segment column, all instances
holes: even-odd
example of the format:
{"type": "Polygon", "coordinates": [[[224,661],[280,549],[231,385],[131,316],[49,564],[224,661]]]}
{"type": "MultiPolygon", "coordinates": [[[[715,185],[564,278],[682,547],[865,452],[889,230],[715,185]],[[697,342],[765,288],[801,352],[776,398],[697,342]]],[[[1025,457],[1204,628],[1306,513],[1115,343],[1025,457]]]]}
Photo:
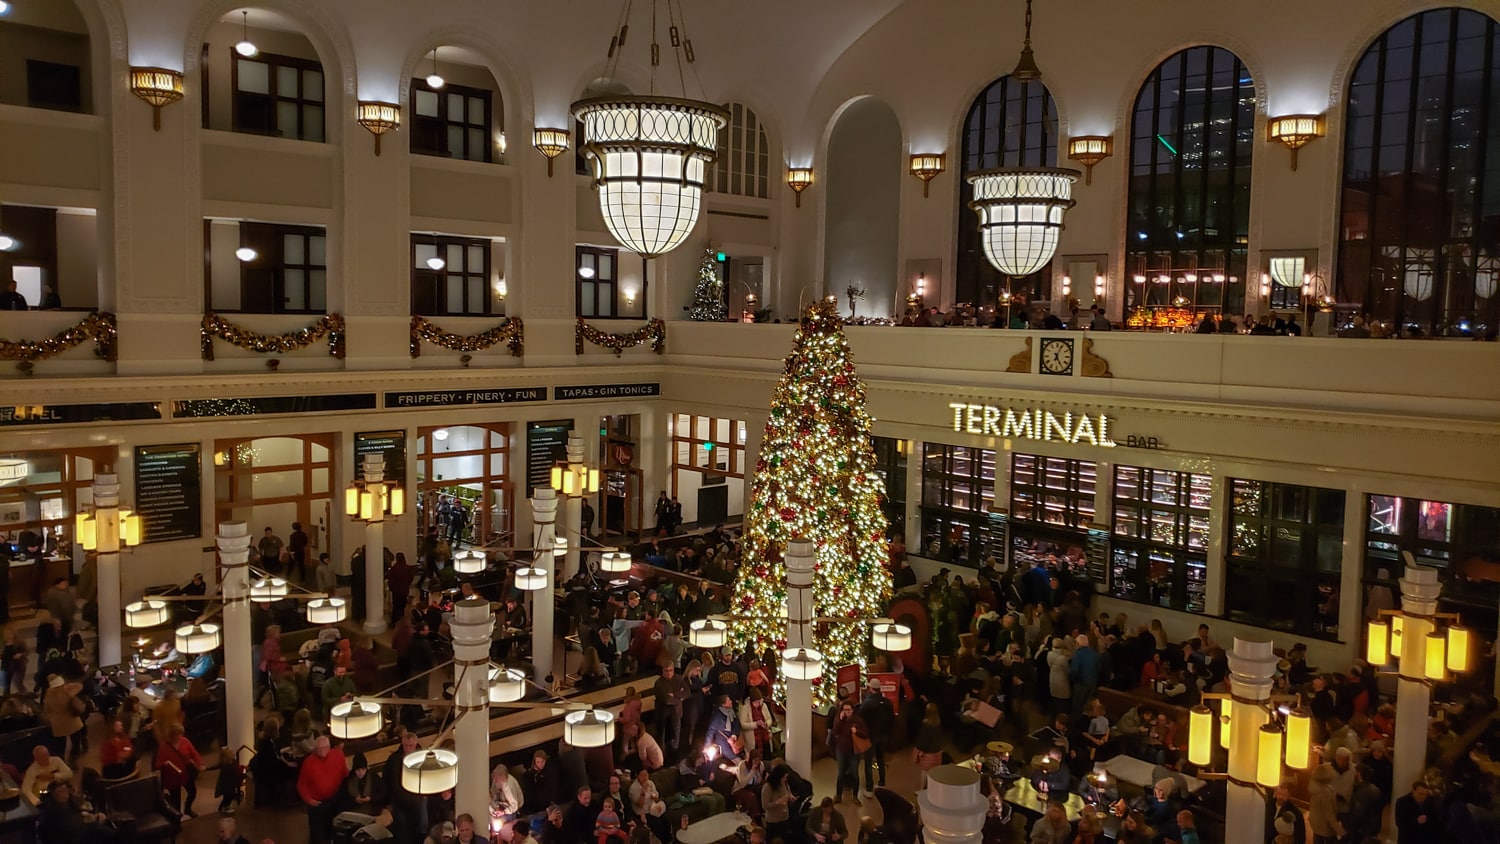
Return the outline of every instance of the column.
{"type": "MultiPolygon", "coordinates": [[[[923,463],[922,456],[923,440],[906,440],[906,475],[905,498],[906,505],[903,524],[893,526],[900,530],[909,555],[924,556],[921,546],[920,508],[922,495],[923,463]]],[[[992,510],[995,506],[1008,507],[1008,485],[1001,498],[1002,479],[1007,474],[997,461],[996,474],[995,501],[991,504],[992,510]]]]}
{"type": "Polygon", "coordinates": [[[1224,475],[1216,472],[1213,476],[1211,486],[1211,507],[1209,519],[1209,534],[1205,558],[1205,615],[1218,616],[1224,614],[1224,586],[1226,579],[1226,556],[1224,552],[1226,529],[1227,497],[1228,481],[1224,475]]]}
{"type": "Polygon", "coordinates": [[[1393,758],[1395,794],[1403,794],[1425,769],[1426,738],[1432,692],[1425,681],[1426,636],[1434,630],[1432,617],[1437,608],[1437,600],[1441,587],[1436,569],[1407,564],[1405,575],[1400,581],[1401,605],[1403,615],[1393,758]]]}
{"type": "Polygon", "coordinates": [[[489,805],[489,723],[488,678],[489,651],[493,629],[493,618],[488,600],[476,597],[457,602],[451,624],[454,652],[455,692],[454,711],[459,780],[455,795],[455,812],[470,814],[481,827],[487,824],[489,805]]]}
{"type": "Polygon", "coordinates": [[[956,765],[941,765],[928,772],[924,789],[917,793],[917,801],[924,824],[924,840],[936,844],[978,844],[981,839],[989,801],[980,793],[980,775],[976,771],[956,765]]]}
{"type": "MultiPolygon", "coordinates": [[[[583,490],[579,488],[576,495],[567,495],[565,504],[563,533],[568,542],[568,549],[565,557],[562,576],[565,581],[572,578],[579,571],[581,544],[581,510],[583,490]]],[[[578,431],[570,431],[566,448],[567,452],[568,471],[573,474],[576,482],[581,478],[584,462],[582,439],[578,431]]]]}
{"type": "MultiPolygon", "coordinates": [[[[812,542],[803,538],[788,541],[784,557],[787,575],[787,649],[815,648],[810,620],[816,616],[812,589],[814,554],[812,542]]],[[[810,779],[812,762],[812,704],[811,681],[787,678],[786,682],[787,694],[785,734],[785,752],[788,765],[801,776],[810,779]]]]}
{"type": "MultiPolygon", "coordinates": [[[[92,494],[95,510],[98,622],[98,666],[118,666],[121,661],[123,606],[119,562],[120,539],[119,530],[119,483],[117,474],[111,473],[95,475],[92,494]]],[[[36,569],[41,572],[42,568],[39,564],[36,569]]]]}
{"type": "Polygon", "coordinates": [[[654,509],[658,493],[669,488],[670,477],[668,473],[670,440],[663,421],[674,417],[652,405],[641,408],[639,415],[640,429],[635,433],[638,443],[637,464],[641,470],[641,494],[643,501],[641,533],[643,538],[654,535],[655,520],[654,509]]]}
{"type": "Polygon", "coordinates": [[[1364,632],[1364,595],[1363,580],[1367,545],[1365,539],[1367,527],[1365,495],[1363,490],[1355,486],[1346,487],[1339,593],[1342,597],[1339,603],[1338,624],[1338,638],[1353,645],[1349,659],[1363,655],[1364,632]]]}
{"type": "MultiPolygon", "coordinates": [[[[223,634],[225,661],[224,675],[228,689],[250,690],[255,688],[251,655],[252,645],[249,566],[248,562],[251,539],[248,525],[241,521],[219,523],[216,542],[223,571],[222,595],[224,600],[223,619],[223,634]]],[[[248,693],[228,694],[225,699],[228,746],[244,764],[248,757],[240,755],[242,749],[253,749],[255,744],[254,727],[255,723],[253,695],[248,693]]]]}
{"type": "Polygon", "coordinates": [[[756,466],[759,460],[766,421],[764,417],[758,418],[754,415],[748,415],[744,423],[746,427],[746,440],[742,454],[743,465],[739,467],[743,475],[743,501],[744,513],[748,514],[753,499],[752,492],[755,476],[756,466]]]}
{"type": "Polygon", "coordinates": [[[384,541],[383,524],[385,501],[383,478],[384,474],[384,455],[376,453],[364,455],[363,466],[363,479],[366,485],[366,492],[373,496],[370,516],[365,526],[364,561],[366,570],[365,619],[363,627],[365,633],[372,636],[385,632],[387,628],[386,615],[384,608],[385,579],[383,564],[384,541]]]}
{"type": "Polygon", "coordinates": [[[542,589],[532,592],[531,620],[533,675],[534,682],[549,688],[546,678],[553,671],[554,655],[554,587],[556,580],[557,559],[554,552],[555,524],[558,503],[555,490],[538,486],[531,499],[533,521],[532,540],[534,565],[547,572],[546,584],[542,589]]]}
{"type": "Polygon", "coordinates": [[[1226,802],[1226,828],[1236,830],[1236,840],[1259,841],[1264,839],[1265,801],[1255,783],[1260,729],[1267,721],[1266,703],[1271,695],[1274,671],[1279,658],[1273,653],[1273,642],[1254,642],[1235,638],[1232,652],[1228,657],[1232,690],[1231,731],[1226,802]]]}

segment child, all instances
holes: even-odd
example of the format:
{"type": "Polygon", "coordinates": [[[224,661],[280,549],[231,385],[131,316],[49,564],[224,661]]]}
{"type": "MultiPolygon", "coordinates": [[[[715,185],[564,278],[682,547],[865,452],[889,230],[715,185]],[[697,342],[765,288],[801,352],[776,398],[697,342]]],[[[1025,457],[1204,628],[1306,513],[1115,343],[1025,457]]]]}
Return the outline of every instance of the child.
{"type": "Polygon", "coordinates": [[[218,811],[221,815],[234,815],[234,804],[243,800],[244,768],[239,764],[235,754],[230,749],[221,749],[220,760],[217,780],[214,795],[220,799],[218,811]]]}
{"type": "Polygon", "coordinates": [[[597,844],[606,844],[612,839],[617,839],[621,841],[628,841],[628,834],[620,828],[620,818],[615,809],[614,799],[605,797],[601,805],[601,810],[596,819],[594,828],[597,844]]]}

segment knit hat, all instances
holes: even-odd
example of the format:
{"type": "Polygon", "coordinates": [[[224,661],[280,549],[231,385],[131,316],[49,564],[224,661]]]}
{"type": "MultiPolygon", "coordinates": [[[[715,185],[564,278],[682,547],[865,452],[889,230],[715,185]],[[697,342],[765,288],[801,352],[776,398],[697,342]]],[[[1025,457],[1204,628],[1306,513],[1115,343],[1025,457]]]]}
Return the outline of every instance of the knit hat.
{"type": "Polygon", "coordinates": [[[1171,777],[1165,777],[1154,783],[1154,789],[1162,791],[1169,795],[1175,792],[1177,783],[1175,779],[1171,777]]]}
{"type": "Polygon", "coordinates": [[[365,756],[363,753],[355,753],[352,758],[351,770],[368,769],[369,765],[365,756]]]}
{"type": "Polygon", "coordinates": [[[1295,818],[1291,812],[1282,812],[1276,818],[1274,822],[1274,827],[1277,834],[1281,836],[1290,836],[1294,835],[1296,826],[1295,818]]]}
{"type": "Polygon", "coordinates": [[[49,677],[48,684],[49,688],[57,688],[62,686],[66,683],[62,675],[54,674],[49,677]]]}

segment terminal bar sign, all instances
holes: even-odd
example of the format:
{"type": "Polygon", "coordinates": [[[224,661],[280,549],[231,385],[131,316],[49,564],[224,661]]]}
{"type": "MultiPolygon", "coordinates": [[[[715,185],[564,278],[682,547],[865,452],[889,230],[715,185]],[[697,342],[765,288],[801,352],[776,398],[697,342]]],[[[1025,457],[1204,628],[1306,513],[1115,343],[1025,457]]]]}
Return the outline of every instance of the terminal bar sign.
{"type": "Polygon", "coordinates": [[[1104,414],[1077,414],[1066,412],[1059,414],[1040,408],[1003,408],[989,405],[950,403],[949,407],[953,413],[953,430],[978,435],[1044,441],[1053,441],[1113,448],[1117,445],[1110,437],[1110,418],[1104,414]]]}

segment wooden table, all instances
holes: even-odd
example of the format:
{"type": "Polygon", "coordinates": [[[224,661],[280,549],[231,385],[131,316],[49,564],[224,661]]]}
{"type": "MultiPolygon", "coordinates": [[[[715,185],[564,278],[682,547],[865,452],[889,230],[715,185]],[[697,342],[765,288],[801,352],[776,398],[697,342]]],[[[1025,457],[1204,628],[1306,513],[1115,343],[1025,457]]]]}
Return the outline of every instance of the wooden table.
{"type": "Polygon", "coordinates": [[[1037,791],[1028,779],[1021,779],[1013,782],[1004,792],[1002,797],[1005,802],[1032,816],[1042,816],[1050,802],[1060,802],[1064,807],[1067,820],[1071,823],[1077,823],[1085,804],[1081,796],[1070,792],[1064,793],[1053,792],[1045,794],[1037,791]]]}
{"type": "Polygon", "coordinates": [[[737,812],[725,812],[694,823],[677,833],[676,840],[682,844],[715,844],[735,836],[738,830],[753,823],[753,819],[747,815],[737,812]]]}
{"type": "MultiPolygon", "coordinates": [[[[1127,755],[1122,754],[1100,763],[1102,767],[1118,780],[1148,790],[1154,786],[1152,775],[1154,767],[1151,763],[1127,755]]],[[[1208,785],[1205,781],[1176,771],[1173,776],[1186,783],[1188,797],[1195,795],[1208,785]]]]}

